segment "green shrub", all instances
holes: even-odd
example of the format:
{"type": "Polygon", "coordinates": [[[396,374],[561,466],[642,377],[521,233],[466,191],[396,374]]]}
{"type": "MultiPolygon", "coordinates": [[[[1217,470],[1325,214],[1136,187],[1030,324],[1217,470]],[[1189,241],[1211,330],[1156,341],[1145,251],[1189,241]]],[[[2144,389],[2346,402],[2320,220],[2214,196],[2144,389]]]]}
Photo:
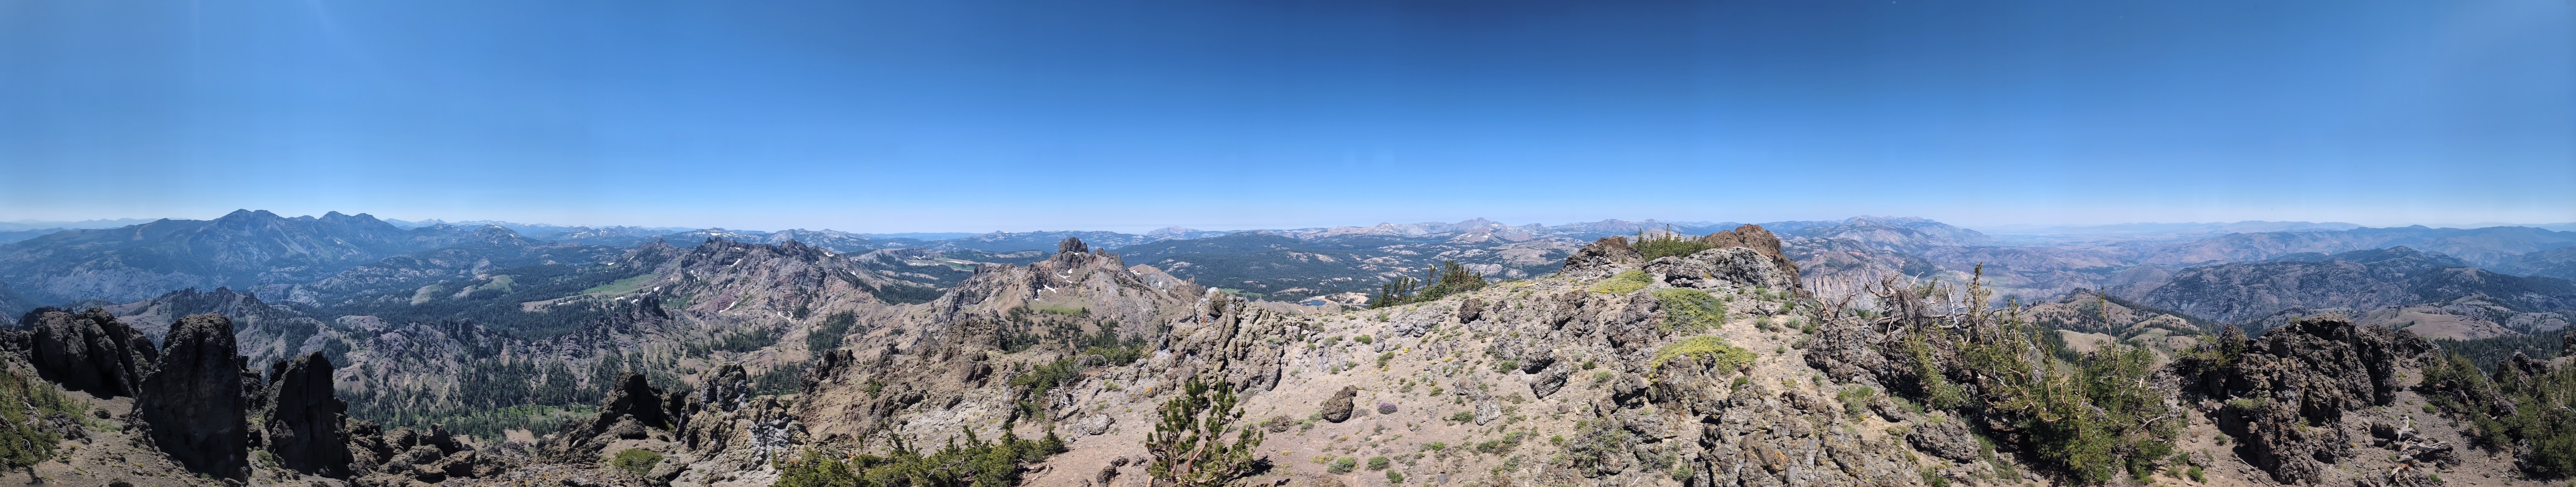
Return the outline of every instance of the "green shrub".
{"type": "Polygon", "coordinates": [[[1687,332],[1694,332],[1721,326],[1725,320],[1728,309],[1714,297],[1705,292],[1687,289],[1669,288],[1656,290],[1652,293],[1662,305],[1666,315],[1666,324],[1669,329],[1687,332]]]}
{"type": "Polygon", "coordinates": [[[1391,465],[1391,461],[1389,457],[1383,456],[1375,456],[1368,459],[1366,468],[1373,471],[1388,469],[1391,465]]]}
{"type": "Polygon", "coordinates": [[[1474,413],[1469,411],[1460,411],[1447,418],[1449,421],[1458,422],[1469,422],[1475,419],[1474,413]]]}
{"type": "Polygon", "coordinates": [[[1652,278],[1650,274],[1641,270],[1628,270],[1596,284],[1589,289],[1595,292],[1614,294],[1624,294],[1637,291],[1646,287],[1652,283],[1652,278]]]}
{"type": "Polygon", "coordinates": [[[1854,417],[1862,417],[1869,401],[1876,393],[1875,389],[1865,386],[1855,386],[1843,390],[1837,393],[1837,399],[1844,404],[1846,413],[1854,417]]]}
{"type": "MultiPolygon", "coordinates": [[[[2062,470],[2075,484],[2102,484],[2123,476],[2144,477],[2160,470],[2185,422],[2168,420],[2179,414],[2154,389],[2143,387],[2155,370],[2156,354],[2142,347],[2111,345],[2078,357],[2074,364],[2062,364],[2052,354],[2054,329],[2015,321],[1995,322],[1990,315],[1971,313],[1935,324],[1902,329],[1902,339],[1879,350],[1902,368],[1889,372],[1902,380],[1888,381],[1889,393],[1910,397],[1960,419],[2012,426],[2016,434],[2005,438],[2039,464],[2062,470]]],[[[1993,294],[1983,289],[1981,279],[1970,279],[1963,294],[1932,284],[1896,290],[1899,294],[1965,296],[1967,302],[1987,302],[1993,294]]]]}
{"type": "Polygon", "coordinates": [[[2522,467],[2531,475],[2544,478],[2576,476],[2576,408],[2576,376],[2576,366],[2532,375],[2511,367],[2498,367],[2491,377],[2481,375],[2470,358],[2453,352],[2424,368],[2422,387],[2440,408],[2468,418],[2470,432],[2483,443],[2517,453],[2522,467]],[[2507,402],[2511,404],[2486,404],[2481,401],[2507,402]]]}
{"type": "Polygon", "coordinates": [[[53,457],[60,438],[53,432],[38,425],[40,418],[57,415],[78,418],[85,408],[60,392],[49,382],[20,375],[16,371],[0,370],[0,463],[9,468],[26,468],[53,457]]]}
{"type": "Polygon", "coordinates": [[[1489,285],[1484,278],[1454,261],[1445,261],[1431,268],[1431,286],[1420,287],[1423,281],[1408,277],[1400,277],[1381,286],[1381,292],[1370,300],[1367,307],[1373,309],[1412,303],[1434,301],[1447,296],[1481,289],[1489,285]]]}
{"type": "Polygon", "coordinates": [[[1494,362],[1495,372],[1507,374],[1512,371],[1518,369],[1520,365],[1518,361],[1514,360],[1503,360],[1494,362]]]}
{"type": "Polygon", "coordinates": [[[1327,468],[1329,473],[1338,474],[1344,474],[1349,473],[1355,470],[1358,464],[1357,458],[1352,457],[1341,457],[1334,460],[1327,468]]]}
{"type": "Polygon", "coordinates": [[[1643,254],[1643,259],[1650,261],[1657,258],[1669,256],[1686,256],[1714,248],[1714,245],[1695,239],[1682,238],[1676,235],[1667,235],[1663,236],[1642,238],[1634,247],[1643,254]]]}
{"type": "Polygon", "coordinates": [[[643,449],[625,449],[616,453],[610,461],[612,467],[633,473],[638,476],[645,476],[665,458],[663,454],[643,449]]]}
{"type": "Polygon", "coordinates": [[[780,466],[780,477],[772,487],[867,487],[909,485],[967,485],[1005,487],[1020,484],[1020,465],[1041,462],[1052,455],[1066,451],[1063,442],[1052,433],[1040,440],[1024,440],[1008,432],[995,441],[978,440],[969,428],[962,443],[953,443],[926,457],[898,438],[887,456],[859,455],[846,460],[810,449],[780,466]]]}
{"type": "Polygon", "coordinates": [[[1500,438],[1478,443],[1471,448],[1478,453],[1501,455],[1508,452],[1520,445],[1530,433],[1523,431],[1513,431],[1500,438]]]}
{"type": "Polygon", "coordinates": [[[1756,357],[1754,353],[1731,345],[1725,339],[1712,335],[1703,335],[1685,339],[1668,344],[1659,349],[1649,363],[1649,370],[1659,368],[1670,359],[1687,355],[1708,361],[1711,367],[1720,370],[1730,370],[1748,366],[1756,357]]]}
{"type": "Polygon", "coordinates": [[[1385,472],[1385,476],[1390,484],[1403,484],[1405,477],[1405,475],[1399,472],[1390,470],[1390,471],[1385,472]]]}

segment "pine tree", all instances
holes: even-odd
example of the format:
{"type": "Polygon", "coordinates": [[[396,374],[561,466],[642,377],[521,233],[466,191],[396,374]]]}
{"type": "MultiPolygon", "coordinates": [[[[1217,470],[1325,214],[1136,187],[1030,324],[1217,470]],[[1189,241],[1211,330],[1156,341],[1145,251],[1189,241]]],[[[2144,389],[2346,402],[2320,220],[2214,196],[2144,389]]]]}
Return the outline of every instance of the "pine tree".
{"type": "Polygon", "coordinates": [[[1212,386],[1195,377],[1185,383],[1181,394],[1160,406],[1161,421],[1146,440],[1146,447],[1155,458],[1147,470],[1157,486],[1184,487],[1226,487],[1250,472],[1254,465],[1255,453],[1263,438],[1260,428],[1234,425],[1243,414],[1231,384],[1220,382],[1212,386]],[[1230,430],[1237,432],[1235,441],[1229,445],[1222,436],[1230,430]]]}

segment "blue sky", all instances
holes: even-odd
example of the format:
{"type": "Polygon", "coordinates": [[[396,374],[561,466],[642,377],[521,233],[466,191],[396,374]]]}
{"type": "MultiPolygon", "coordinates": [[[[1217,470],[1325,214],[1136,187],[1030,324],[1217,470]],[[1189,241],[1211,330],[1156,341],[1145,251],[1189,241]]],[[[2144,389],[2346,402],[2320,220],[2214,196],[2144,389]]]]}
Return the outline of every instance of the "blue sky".
{"type": "Polygon", "coordinates": [[[2576,15],[2567,1],[2350,2],[1286,1],[887,2],[393,1],[0,1],[0,220],[216,216],[239,207],[308,215],[333,210],[394,218],[892,231],[1293,227],[1468,219],[1553,223],[1606,218],[1759,221],[1909,214],[1969,225],[2266,219],[2369,223],[2576,222],[2576,15]]]}

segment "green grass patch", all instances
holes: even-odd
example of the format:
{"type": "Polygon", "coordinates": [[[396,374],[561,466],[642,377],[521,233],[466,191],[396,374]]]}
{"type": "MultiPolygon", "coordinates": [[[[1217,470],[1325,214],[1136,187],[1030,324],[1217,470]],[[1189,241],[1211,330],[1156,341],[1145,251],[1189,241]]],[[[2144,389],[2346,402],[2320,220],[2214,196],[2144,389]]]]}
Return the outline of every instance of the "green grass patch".
{"type": "Polygon", "coordinates": [[[665,458],[663,454],[644,449],[626,449],[618,452],[609,460],[612,467],[627,471],[639,476],[645,476],[665,458]]]}
{"type": "Polygon", "coordinates": [[[608,283],[582,290],[579,294],[623,294],[636,292],[642,290],[647,282],[657,276],[652,274],[646,274],[614,280],[608,283]]]}
{"type": "Polygon", "coordinates": [[[1704,335],[1689,338],[1668,344],[1659,349],[1650,361],[1649,369],[1658,368],[1668,360],[1686,355],[1710,361],[1714,368],[1725,369],[1734,369],[1749,365],[1756,357],[1753,352],[1733,346],[1721,337],[1704,335]]]}
{"type": "Polygon", "coordinates": [[[1727,310],[1723,303],[1705,292],[1687,289],[1668,288],[1656,290],[1652,293],[1663,305],[1667,318],[1665,322],[1669,329],[1693,332],[1721,326],[1726,318],[1727,310]]]}
{"type": "Polygon", "coordinates": [[[1630,270],[1618,274],[1589,288],[1595,292],[1615,294],[1624,294],[1637,291],[1650,285],[1652,281],[1651,275],[1641,270],[1630,270]]]}

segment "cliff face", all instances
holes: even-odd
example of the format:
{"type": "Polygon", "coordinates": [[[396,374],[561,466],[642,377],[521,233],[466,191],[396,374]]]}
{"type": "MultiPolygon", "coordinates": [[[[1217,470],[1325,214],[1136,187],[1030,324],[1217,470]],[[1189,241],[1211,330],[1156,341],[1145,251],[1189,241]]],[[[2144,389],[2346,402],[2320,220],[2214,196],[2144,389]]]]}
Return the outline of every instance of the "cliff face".
{"type": "Polygon", "coordinates": [[[85,391],[100,397],[131,396],[136,394],[151,364],[158,361],[159,352],[144,335],[103,310],[95,308],[76,314],[48,307],[29,312],[21,321],[30,329],[29,360],[43,377],[74,391],[85,391]]]}
{"type": "Polygon", "coordinates": [[[311,353],[289,360],[275,362],[270,368],[268,382],[262,389],[260,404],[264,448],[278,458],[282,467],[304,473],[327,477],[346,478],[352,459],[348,445],[346,403],[334,396],[332,364],[321,353],[311,353]]]}
{"type": "Polygon", "coordinates": [[[247,478],[249,466],[245,448],[248,430],[244,386],[256,387],[258,374],[245,369],[246,361],[236,353],[231,321],[219,315],[189,315],[174,325],[161,351],[162,359],[142,383],[135,402],[135,418],[150,428],[150,438],[163,451],[193,472],[224,478],[247,478]]]}

